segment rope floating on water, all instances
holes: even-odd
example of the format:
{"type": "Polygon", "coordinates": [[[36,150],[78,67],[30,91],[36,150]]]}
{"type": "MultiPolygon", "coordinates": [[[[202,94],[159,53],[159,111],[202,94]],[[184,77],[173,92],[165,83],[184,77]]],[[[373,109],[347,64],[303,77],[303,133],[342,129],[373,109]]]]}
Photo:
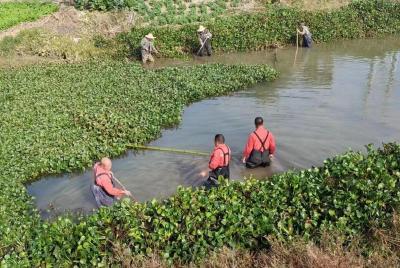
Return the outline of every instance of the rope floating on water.
{"type": "Polygon", "coordinates": [[[179,153],[184,154],[188,154],[200,156],[209,156],[209,154],[208,153],[191,150],[178,149],[174,148],[157,147],[153,146],[135,145],[130,146],[134,149],[151,150],[165,152],[179,153]]]}

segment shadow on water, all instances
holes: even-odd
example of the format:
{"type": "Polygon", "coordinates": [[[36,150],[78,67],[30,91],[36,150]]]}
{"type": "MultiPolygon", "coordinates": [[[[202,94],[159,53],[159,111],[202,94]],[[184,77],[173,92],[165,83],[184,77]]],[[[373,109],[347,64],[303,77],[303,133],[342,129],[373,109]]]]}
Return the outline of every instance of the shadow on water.
{"type": "MultiPolygon", "coordinates": [[[[324,159],[343,152],[349,148],[360,150],[366,144],[372,143],[379,145],[383,142],[400,141],[400,63],[400,47],[398,38],[388,38],[384,40],[366,40],[342,41],[331,44],[319,45],[309,50],[300,48],[294,61],[296,50],[292,48],[268,51],[217,55],[209,58],[195,58],[189,61],[169,60],[160,60],[149,68],[161,68],[167,66],[186,66],[218,62],[229,64],[270,64],[280,71],[280,78],[270,83],[260,83],[246,90],[227,96],[210,99],[196,103],[185,109],[182,122],[177,128],[165,130],[161,138],[149,144],[155,146],[204,151],[212,151],[212,139],[216,133],[223,133],[233,153],[233,161],[231,165],[231,176],[235,179],[252,176],[263,178],[277,172],[320,165],[324,159]],[[253,118],[259,115],[264,116],[267,127],[275,134],[277,141],[277,155],[272,167],[264,169],[246,170],[240,162],[240,156],[248,135],[253,129],[253,118]]],[[[176,191],[177,186],[196,186],[202,184],[205,178],[201,177],[200,172],[207,170],[208,158],[166,152],[146,151],[130,152],[125,155],[113,160],[113,169],[116,176],[141,201],[167,197],[176,191]]],[[[36,198],[36,204],[45,218],[66,210],[90,212],[95,206],[90,187],[92,176],[91,170],[82,173],[48,177],[33,183],[28,188],[29,193],[36,198]],[[49,204],[54,210],[48,213],[49,204]]]]}

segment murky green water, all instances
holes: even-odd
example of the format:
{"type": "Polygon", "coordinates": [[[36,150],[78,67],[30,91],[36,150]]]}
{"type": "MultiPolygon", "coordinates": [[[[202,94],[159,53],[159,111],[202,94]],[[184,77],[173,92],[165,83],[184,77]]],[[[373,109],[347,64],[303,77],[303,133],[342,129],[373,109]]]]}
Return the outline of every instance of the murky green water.
{"type": "MultiPolygon", "coordinates": [[[[350,148],[358,150],[363,149],[363,145],[371,143],[379,145],[383,142],[400,141],[400,38],[391,38],[383,40],[369,40],[341,41],[334,44],[319,45],[310,50],[289,48],[273,51],[232,54],[228,54],[185,62],[173,60],[160,61],[152,67],[173,66],[219,62],[232,64],[241,63],[257,64],[266,63],[271,64],[282,73],[276,82],[259,84],[244,91],[235,93],[229,96],[206,100],[196,103],[185,109],[182,122],[177,129],[166,130],[161,137],[150,145],[211,152],[213,145],[213,138],[216,133],[223,133],[234,154],[231,175],[236,180],[252,174],[258,177],[265,177],[272,173],[294,168],[305,168],[321,164],[324,159],[343,152],[350,148]],[[247,171],[240,162],[240,156],[248,135],[253,129],[253,119],[257,116],[263,116],[267,127],[275,134],[277,141],[277,158],[271,168],[247,171]]],[[[178,185],[190,186],[199,184],[205,179],[200,176],[200,172],[207,169],[208,159],[203,157],[151,151],[129,152],[124,156],[113,160],[114,173],[140,201],[166,197],[174,193],[178,185]]],[[[89,170],[84,173],[45,178],[28,186],[29,193],[36,197],[36,203],[45,218],[52,214],[62,213],[65,209],[84,212],[91,211],[95,206],[90,188],[93,173],[89,170]]]]}

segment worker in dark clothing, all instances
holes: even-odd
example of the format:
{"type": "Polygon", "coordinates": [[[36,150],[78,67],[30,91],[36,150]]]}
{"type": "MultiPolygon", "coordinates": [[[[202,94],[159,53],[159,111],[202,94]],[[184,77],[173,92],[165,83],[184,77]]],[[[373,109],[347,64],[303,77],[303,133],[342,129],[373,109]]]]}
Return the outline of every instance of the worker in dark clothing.
{"type": "Polygon", "coordinates": [[[229,147],[225,143],[225,139],[222,134],[218,134],[215,136],[214,143],[215,147],[210,157],[209,166],[210,171],[206,186],[211,187],[218,185],[218,179],[220,175],[228,180],[230,176],[229,165],[231,158],[231,151],[229,147]]]}
{"type": "Polygon", "coordinates": [[[300,27],[301,30],[297,29],[297,33],[303,36],[303,47],[305,47],[310,48],[312,45],[312,35],[308,27],[304,25],[306,24],[301,22],[300,27]]]}
{"type": "Polygon", "coordinates": [[[197,54],[200,56],[204,56],[206,55],[211,56],[212,54],[211,41],[212,35],[210,31],[203,26],[200,26],[197,32],[198,32],[199,41],[200,45],[200,48],[197,54]]]}
{"type": "Polygon", "coordinates": [[[269,166],[275,152],[276,145],[275,144],[275,140],[273,134],[264,127],[263,117],[257,117],[255,120],[255,124],[256,130],[250,134],[246,145],[244,149],[243,157],[242,161],[243,161],[247,168],[255,168],[260,166],[264,167],[269,166]]]}

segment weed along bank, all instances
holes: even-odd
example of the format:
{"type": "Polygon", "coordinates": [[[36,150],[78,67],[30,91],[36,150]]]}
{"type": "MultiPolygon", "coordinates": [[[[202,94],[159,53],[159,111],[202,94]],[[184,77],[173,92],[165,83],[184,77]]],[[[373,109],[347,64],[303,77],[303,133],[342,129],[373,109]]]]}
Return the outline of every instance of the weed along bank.
{"type": "MultiPolygon", "coordinates": [[[[354,1],[337,9],[309,10],[262,2],[226,1],[107,1],[77,0],[75,6],[80,14],[133,14],[133,30],[112,37],[97,36],[83,30],[74,43],[79,48],[81,38],[105,57],[88,56],[73,62],[65,52],[37,54],[35,46],[52,50],[52,42],[59,42],[60,31],[48,32],[40,28],[9,38],[0,42],[0,55],[26,57],[33,56],[56,61],[0,68],[0,238],[0,267],[216,267],[312,267],[316,266],[337,267],[344,263],[349,267],[400,267],[399,235],[400,177],[400,93],[400,40],[395,34],[400,32],[400,3],[396,1],[354,1]],[[146,35],[161,56],[148,65],[130,61],[141,52],[141,41],[146,35]],[[312,32],[313,48],[295,48],[296,30],[301,22],[303,35],[312,32]],[[110,205],[97,207],[90,187],[103,192],[110,205]],[[202,187],[210,174],[221,169],[227,179],[213,177],[214,187],[202,187]],[[262,160],[258,167],[246,165],[254,152],[261,154],[262,160]],[[289,45],[273,52],[261,50],[271,46],[289,45]],[[201,51],[205,44],[204,57],[186,57],[201,51]],[[107,189],[116,193],[109,197],[107,189]],[[40,32],[40,41],[34,37],[40,32]]],[[[7,29],[22,22],[37,20],[35,25],[45,24],[46,14],[59,19],[58,5],[36,2],[12,3],[0,4],[0,14],[6,9],[8,17],[0,18],[0,29],[7,29]],[[17,7],[28,12],[12,12],[10,7],[17,7]]]]}

